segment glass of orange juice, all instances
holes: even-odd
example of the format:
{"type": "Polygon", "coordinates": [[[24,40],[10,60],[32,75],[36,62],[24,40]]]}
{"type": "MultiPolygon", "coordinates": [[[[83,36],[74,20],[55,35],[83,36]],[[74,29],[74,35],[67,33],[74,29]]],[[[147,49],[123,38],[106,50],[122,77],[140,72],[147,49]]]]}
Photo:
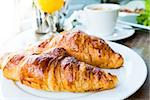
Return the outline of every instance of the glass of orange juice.
{"type": "Polygon", "coordinates": [[[44,33],[55,32],[60,31],[59,18],[63,18],[61,17],[62,13],[61,15],[61,9],[63,8],[65,1],[63,0],[34,0],[34,4],[35,4],[37,19],[36,17],[37,21],[37,26],[38,28],[36,32],[39,33],[44,33]]]}

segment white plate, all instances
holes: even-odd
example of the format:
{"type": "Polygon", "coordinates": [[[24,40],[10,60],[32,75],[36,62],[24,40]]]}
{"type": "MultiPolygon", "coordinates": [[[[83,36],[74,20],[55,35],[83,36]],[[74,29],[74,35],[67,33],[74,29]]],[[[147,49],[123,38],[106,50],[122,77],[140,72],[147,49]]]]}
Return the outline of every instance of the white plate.
{"type": "MultiPolygon", "coordinates": [[[[115,28],[115,32],[114,30],[113,34],[107,36],[103,36],[103,37],[99,35],[96,36],[99,36],[101,38],[105,39],[103,40],[115,41],[127,38],[131,36],[135,33],[135,30],[130,26],[117,23],[117,24],[115,28]]],[[[87,33],[89,33],[88,29],[87,29],[83,26],[77,26],[76,29],[79,29],[87,33]]]]}
{"type": "Polygon", "coordinates": [[[129,25],[140,28],[148,30],[150,30],[150,26],[146,26],[138,24],[137,25],[136,16],[137,18],[138,14],[127,14],[125,15],[124,13],[124,16],[119,16],[119,20],[118,23],[125,24],[125,25],[129,25]]]}
{"type": "MultiPolygon", "coordinates": [[[[110,70],[102,69],[117,75],[119,79],[119,83],[117,87],[113,89],[104,91],[97,92],[83,93],[74,93],[56,92],[48,92],[36,90],[26,86],[22,85],[18,83],[14,83],[13,81],[5,79],[1,74],[0,81],[0,93],[1,97],[0,100],[57,100],[63,99],[72,100],[89,100],[94,99],[92,100],[109,99],[113,99],[111,98],[115,99],[113,100],[124,99],[128,97],[137,91],[143,84],[146,78],[147,74],[147,68],[143,60],[139,55],[129,48],[120,44],[119,44],[112,42],[108,42],[112,49],[121,54],[124,58],[125,62],[122,68],[116,69],[108,69],[110,70]]],[[[16,43],[18,43],[17,41],[16,39],[16,43]]],[[[10,41],[10,45],[12,45],[11,43],[10,41]]]]}

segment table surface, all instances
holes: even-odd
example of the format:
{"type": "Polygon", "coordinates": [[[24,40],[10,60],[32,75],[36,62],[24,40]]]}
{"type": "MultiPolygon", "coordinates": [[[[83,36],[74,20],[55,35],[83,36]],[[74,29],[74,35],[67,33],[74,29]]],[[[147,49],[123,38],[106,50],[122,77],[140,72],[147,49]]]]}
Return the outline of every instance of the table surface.
{"type": "MultiPolygon", "coordinates": [[[[137,31],[136,31],[134,35],[126,39],[121,40],[117,41],[115,41],[115,42],[123,44],[129,47],[139,54],[144,60],[147,66],[149,72],[150,69],[150,31],[143,30],[139,30],[137,31]]],[[[146,100],[150,99],[149,92],[150,91],[149,88],[150,81],[149,78],[149,74],[148,72],[148,76],[147,79],[144,84],[138,91],[128,98],[129,100],[132,99],[130,100],[139,99],[146,100]]],[[[31,43],[36,40],[37,42],[40,39],[45,37],[45,35],[41,35],[43,36],[36,34],[35,35],[34,32],[30,33],[31,35],[28,40],[29,40],[32,40],[27,42],[31,42],[31,43]]],[[[25,34],[31,32],[30,30],[29,32],[23,33],[25,34]]],[[[26,42],[27,40],[21,40],[26,42]]],[[[28,37],[24,38],[26,39],[28,37]]]]}

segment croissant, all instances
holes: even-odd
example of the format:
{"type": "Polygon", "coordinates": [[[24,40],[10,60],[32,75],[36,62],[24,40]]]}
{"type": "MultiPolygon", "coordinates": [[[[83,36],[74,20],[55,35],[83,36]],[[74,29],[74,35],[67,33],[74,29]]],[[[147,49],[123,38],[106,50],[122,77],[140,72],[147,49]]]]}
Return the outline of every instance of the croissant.
{"type": "Polygon", "coordinates": [[[53,48],[48,51],[47,51],[40,54],[34,53],[24,53],[26,52],[18,53],[11,53],[3,56],[1,60],[1,66],[3,73],[4,76],[9,79],[21,82],[21,83],[36,89],[44,90],[49,91],[57,91],[76,92],[82,92],[93,91],[104,90],[114,88],[117,84],[118,80],[116,76],[109,73],[107,73],[101,70],[100,69],[80,61],[79,61],[73,57],[68,55],[65,49],[61,48],[53,48]]]}
{"type": "Polygon", "coordinates": [[[96,37],[90,36],[80,31],[71,31],[69,32],[64,32],[58,35],[53,36],[49,39],[45,40],[37,45],[30,48],[28,48],[28,50],[36,52],[42,52],[54,47],[61,47],[65,49],[69,54],[69,55],[73,56],[77,59],[81,61],[85,62],[91,65],[100,67],[101,68],[118,68],[122,66],[124,61],[122,56],[119,54],[113,51],[105,41],[101,39],[96,37]]]}

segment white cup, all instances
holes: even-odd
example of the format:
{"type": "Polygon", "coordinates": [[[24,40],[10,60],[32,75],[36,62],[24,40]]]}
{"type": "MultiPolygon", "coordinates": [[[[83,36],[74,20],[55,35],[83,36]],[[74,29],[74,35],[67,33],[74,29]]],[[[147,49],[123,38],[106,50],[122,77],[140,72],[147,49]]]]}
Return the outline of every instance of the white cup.
{"type": "Polygon", "coordinates": [[[115,4],[93,4],[91,5],[87,5],[84,9],[84,10],[77,11],[76,14],[77,16],[76,17],[78,21],[82,23],[83,27],[84,25],[88,31],[88,34],[96,36],[106,36],[111,35],[114,31],[118,15],[118,14],[120,7],[119,5],[115,4]]]}

